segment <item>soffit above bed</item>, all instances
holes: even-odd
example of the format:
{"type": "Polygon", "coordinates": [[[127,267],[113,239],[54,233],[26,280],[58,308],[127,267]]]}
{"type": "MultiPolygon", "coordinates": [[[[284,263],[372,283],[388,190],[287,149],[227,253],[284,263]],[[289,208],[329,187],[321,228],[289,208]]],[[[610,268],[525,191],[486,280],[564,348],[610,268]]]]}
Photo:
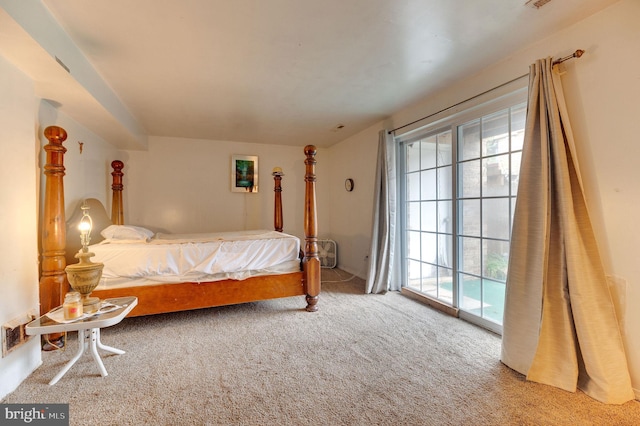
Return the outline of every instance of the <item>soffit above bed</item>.
{"type": "MultiPolygon", "coordinates": [[[[59,37],[53,37],[49,31],[40,31],[36,39],[24,28],[4,9],[0,7],[0,56],[5,58],[33,80],[35,95],[47,102],[54,108],[73,118],[116,147],[124,149],[147,149],[147,138],[144,132],[123,106],[116,109],[97,94],[88,90],[78,79],[78,73],[73,74],[64,69],[56,60],[56,55],[50,51],[58,51],[61,57],[66,57],[60,52],[67,51],[74,46],[64,33],[52,32],[59,37]],[[39,43],[45,41],[50,43],[45,47],[39,43]]],[[[44,24],[41,16],[26,26],[32,31],[56,27],[44,24]]],[[[13,2],[14,12],[18,12],[26,3],[13,2]]],[[[94,71],[94,75],[84,76],[95,82],[100,78],[94,71]]],[[[93,85],[102,87],[103,93],[109,93],[109,88],[105,89],[103,84],[93,85]]],[[[7,2],[0,0],[0,6],[5,7],[7,2]]],[[[30,8],[38,5],[34,3],[28,3],[30,8]]],[[[38,123],[45,127],[52,123],[38,123]]]]}
{"type": "MultiPolygon", "coordinates": [[[[141,132],[148,135],[276,144],[331,146],[464,77],[473,74],[532,43],[562,29],[611,4],[617,0],[555,0],[538,9],[525,6],[526,0],[332,0],[318,1],[280,0],[194,0],[159,2],[152,0],[93,0],[89,6],[84,0],[45,0],[29,3],[0,0],[23,26],[34,16],[49,15],[95,71],[89,79],[78,70],[84,61],[70,50],[59,56],[72,75],[135,140],[141,132]]],[[[45,25],[27,29],[41,44],[48,44],[45,25]]],[[[42,47],[53,56],[51,45],[42,47]]],[[[102,123],[91,123],[97,129],[102,123]]]]}

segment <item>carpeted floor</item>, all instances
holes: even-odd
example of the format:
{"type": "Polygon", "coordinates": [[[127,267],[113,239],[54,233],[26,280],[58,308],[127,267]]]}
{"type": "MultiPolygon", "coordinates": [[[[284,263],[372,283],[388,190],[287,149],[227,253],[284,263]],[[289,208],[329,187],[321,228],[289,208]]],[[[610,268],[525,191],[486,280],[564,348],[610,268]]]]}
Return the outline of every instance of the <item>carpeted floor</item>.
{"type": "Polygon", "coordinates": [[[500,337],[462,321],[445,315],[397,293],[365,296],[362,279],[338,282],[349,275],[339,270],[323,270],[323,288],[317,313],[306,313],[302,297],[130,319],[102,331],[103,343],[128,351],[123,355],[104,354],[103,359],[109,375],[101,378],[91,356],[85,355],[57,384],[51,387],[46,384],[74,353],[78,342],[72,336],[65,351],[43,353],[43,365],[2,402],[7,403],[69,403],[71,425],[507,425],[640,425],[640,402],[634,401],[621,406],[604,405],[579,392],[571,393],[528,381],[499,362],[500,337]]]}

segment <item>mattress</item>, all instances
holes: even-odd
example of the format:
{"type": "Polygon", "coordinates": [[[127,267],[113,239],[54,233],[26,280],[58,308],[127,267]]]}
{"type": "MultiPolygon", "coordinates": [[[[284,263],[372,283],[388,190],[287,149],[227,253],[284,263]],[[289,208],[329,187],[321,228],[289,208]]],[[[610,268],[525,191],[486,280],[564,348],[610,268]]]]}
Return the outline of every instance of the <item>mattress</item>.
{"type": "Polygon", "coordinates": [[[227,232],[200,234],[158,234],[147,240],[117,240],[107,239],[97,244],[89,246],[89,251],[93,253],[92,261],[104,264],[102,278],[98,289],[161,283],[195,282],[214,281],[226,279],[242,280],[252,276],[287,273],[298,271],[300,267],[299,260],[300,242],[297,237],[280,232],[265,230],[227,232]]]}

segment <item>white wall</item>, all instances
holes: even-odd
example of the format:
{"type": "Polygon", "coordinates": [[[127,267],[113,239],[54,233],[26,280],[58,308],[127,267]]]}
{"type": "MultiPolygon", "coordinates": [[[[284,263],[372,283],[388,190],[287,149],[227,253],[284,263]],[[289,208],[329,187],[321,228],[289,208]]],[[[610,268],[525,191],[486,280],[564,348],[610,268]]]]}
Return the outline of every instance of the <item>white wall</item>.
{"type": "Polygon", "coordinates": [[[339,251],[339,262],[343,268],[357,273],[362,270],[362,254],[370,244],[373,186],[369,180],[374,174],[378,130],[384,127],[391,128],[400,126],[440,110],[528,72],[528,66],[537,59],[548,56],[560,57],[570,54],[579,48],[587,51],[582,58],[567,62],[563,83],[577,146],[587,201],[606,270],[609,275],[621,325],[636,396],[640,398],[640,310],[634,308],[640,304],[640,263],[637,258],[640,229],[635,220],[640,216],[640,147],[638,141],[636,124],[640,115],[640,56],[635,54],[640,46],[640,3],[636,0],[623,0],[559,33],[530,46],[487,69],[412,106],[393,115],[388,123],[380,123],[365,131],[330,148],[332,184],[332,194],[346,175],[353,174],[363,177],[364,182],[356,181],[356,191],[363,191],[362,195],[350,198],[341,193],[339,207],[331,212],[331,232],[340,247],[353,247],[354,252],[339,251]],[[362,220],[353,220],[348,214],[359,210],[362,220]]]}
{"type": "MultiPolygon", "coordinates": [[[[34,115],[36,100],[32,81],[0,56],[0,126],[3,130],[3,136],[0,140],[0,145],[6,160],[0,168],[0,180],[2,187],[0,194],[0,221],[3,225],[3,243],[0,248],[0,325],[33,311],[38,311],[38,288],[37,179],[37,159],[38,145],[34,123],[34,115]]],[[[35,338],[0,360],[0,399],[12,391],[41,363],[39,339],[35,338]]]]}
{"type": "Polygon", "coordinates": [[[330,212],[330,220],[331,238],[336,240],[338,248],[338,267],[350,273],[363,278],[367,276],[368,258],[371,240],[372,222],[373,187],[377,157],[378,139],[378,132],[382,125],[372,127],[330,148],[330,190],[332,205],[330,212]],[[351,177],[354,181],[354,190],[350,192],[345,191],[344,180],[351,177]]]}
{"type": "MultiPolygon", "coordinates": [[[[303,220],[305,159],[303,146],[298,147],[178,138],[149,137],[149,151],[127,151],[121,153],[121,159],[124,163],[124,183],[125,223],[143,225],[156,231],[161,230],[176,233],[205,232],[256,229],[273,229],[274,203],[274,182],[271,174],[274,167],[281,167],[285,175],[282,181],[284,232],[304,238],[303,220]],[[257,193],[231,193],[231,158],[233,154],[258,156],[259,189],[257,193]]],[[[317,163],[318,227],[320,235],[329,233],[328,199],[324,194],[327,186],[328,164],[325,150],[319,150],[316,156],[317,163]]]]}
{"type": "MultiPolygon", "coordinates": [[[[39,312],[39,225],[41,221],[39,211],[42,204],[40,186],[44,186],[43,166],[46,157],[42,148],[47,142],[42,133],[47,126],[56,125],[63,127],[68,132],[68,139],[63,145],[68,148],[64,163],[66,168],[65,185],[65,202],[67,214],[85,197],[94,197],[104,201],[110,201],[110,170],[107,166],[116,155],[116,149],[64,114],[58,112],[53,103],[37,99],[32,80],[0,56],[0,122],[4,135],[0,142],[7,159],[0,170],[0,180],[2,184],[0,222],[12,225],[4,227],[4,243],[0,247],[0,292],[3,296],[0,300],[0,325],[31,311],[39,312]],[[79,150],[79,140],[84,143],[82,155],[79,150]]],[[[18,348],[0,360],[0,398],[11,392],[36,368],[41,364],[40,339],[32,338],[26,345],[18,348]]]]}

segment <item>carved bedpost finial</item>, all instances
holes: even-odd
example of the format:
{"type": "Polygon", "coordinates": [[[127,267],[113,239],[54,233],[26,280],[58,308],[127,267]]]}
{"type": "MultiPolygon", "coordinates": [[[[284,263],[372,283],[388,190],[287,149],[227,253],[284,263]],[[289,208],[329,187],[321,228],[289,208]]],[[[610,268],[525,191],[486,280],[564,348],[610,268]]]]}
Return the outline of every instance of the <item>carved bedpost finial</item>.
{"type": "Polygon", "coordinates": [[[316,145],[308,145],[304,147],[304,153],[307,157],[306,161],[305,159],[305,164],[307,164],[307,161],[312,160],[314,165],[316,162],[314,158],[318,152],[318,149],[314,146],[316,145]]]}
{"type": "MultiPolygon", "coordinates": [[[[65,169],[63,164],[64,162],[64,155],[67,150],[62,144],[67,138],[67,133],[63,128],[56,126],[49,126],[44,131],[44,135],[47,139],[49,143],[44,146],[44,149],[47,154],[46,162],[44,168],[44,172],[46,176],[60,175],[60,177],[64,176],[65,169]]],[[[58,189],[57,184],[62,188],[61,195],[64,197],[62,181],[54,183],[56,192],[58,189]]]]}
{"type": "Polygon", "coordinates": [[[111,174],[113,178],[112,181],[112,190],[117,191],[123,191],[123,186],[122,179],[124,174],[122,170],[124,166],[123,162],[119,160],[114,160],[111,164],[113,171],[111,174]]]}
{"type": "Polygon", "coordinates": [[[121,171],[124,167],[124,165],[122,161],[118,160],[114,160],[113,162],[112,160],[111,166],[114,170],[115,171],[111,174],[121,173],[119,174],[122,175],[121,171]]]}
{"type": "Polygon", "coordinates": [[[67,138],[67,132],[63,128],[56,126],[49,126],[44,130],[44,134],[47,139],[50,143],[57,144],[62,144],[67,138]]]}
{"type": "Polygon", "coordinates": [[[321,272],[317,241],[317,222],[316,201],[315,184],[316,180],[315,167],[316,163],[315,156],[317,152],[316,146],[309,145],[303,148],[306,156],[305,163],[306,167],[305,180],[305,203],[304,218],[305,240],[305,257],[303,261],[303,267],[305,271],[306,288],[307,294],[306,298],[308,304],[306,308],[307,311],[314,312],[318,310],[317,304],[320,292],[321,284],[321,272]]]}
{"type": "Polygon", "coordinates": [[[112,210],[111,219],[113,224],[118,225],[124,225],[124,213],[122,193],[123,191],[123,183],[122,179],[124,174],[122,170],[124,166],[123,162],[119,160],[115,160],[110,164],[114,171],[111,173],[112,177],[112,210]]]}

